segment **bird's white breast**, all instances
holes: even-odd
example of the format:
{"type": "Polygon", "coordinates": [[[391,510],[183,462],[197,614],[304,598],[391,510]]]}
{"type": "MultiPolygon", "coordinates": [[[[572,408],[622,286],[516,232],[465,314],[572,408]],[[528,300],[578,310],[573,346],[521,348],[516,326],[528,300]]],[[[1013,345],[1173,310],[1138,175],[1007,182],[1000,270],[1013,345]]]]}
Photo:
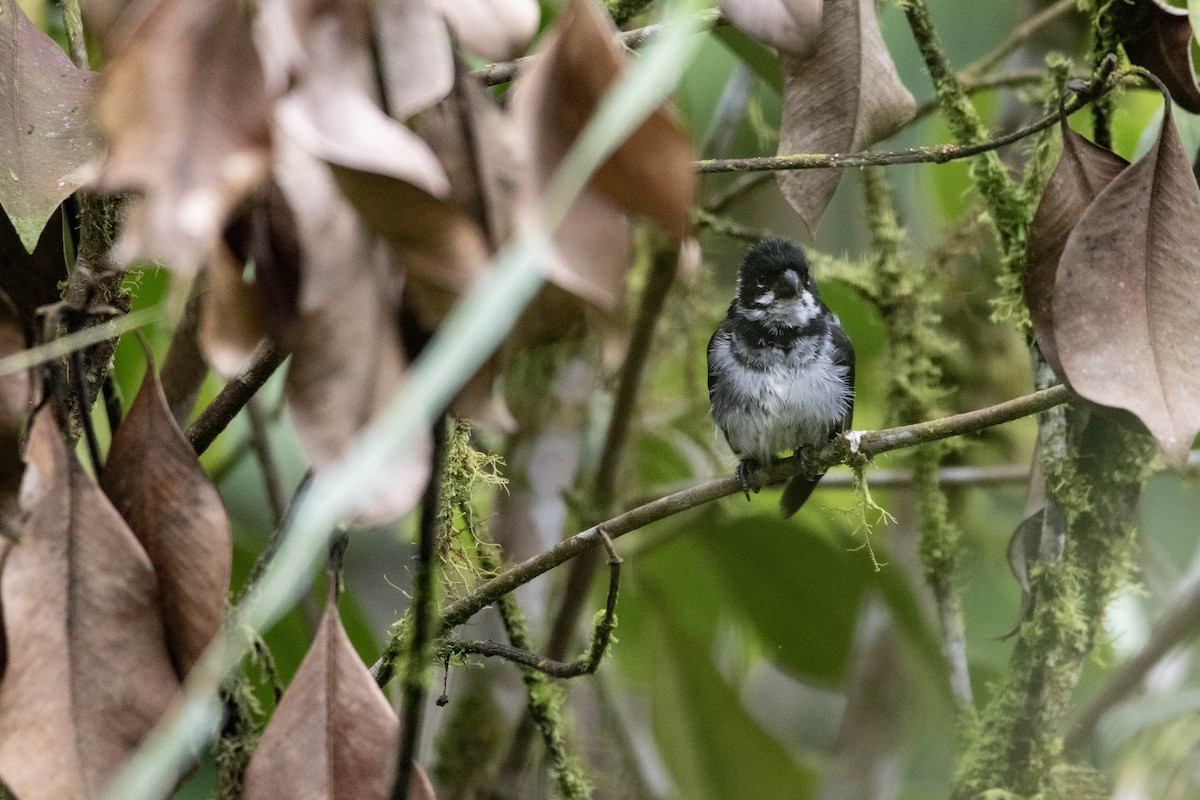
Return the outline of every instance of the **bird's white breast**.
{"type": "Polygon", "coordinates": [[[777,454],[804,446],[824,444],[845,414],[851,399],[848,385],[848,367],[833,362],[827,346],[798,347],[760,369],[743,366],[733,355],[728,337],[722,337],[713,344],[714,367],[725,377],[718,390],[721,397],[714,398],[714,415],[721,408],[718,424],[724,431],[732,449],[741,457],[750,457],[765,463],[777,454]]]}

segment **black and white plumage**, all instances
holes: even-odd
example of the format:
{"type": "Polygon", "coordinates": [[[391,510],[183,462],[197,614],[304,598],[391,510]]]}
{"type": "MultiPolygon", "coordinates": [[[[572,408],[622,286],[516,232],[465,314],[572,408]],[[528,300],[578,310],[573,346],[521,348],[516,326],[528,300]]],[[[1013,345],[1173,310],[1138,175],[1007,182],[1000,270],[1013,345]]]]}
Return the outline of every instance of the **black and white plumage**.
{"type": "MultiPolygon", "coordinates": [[[[785,239],[764,239],[749,251],[739,271],[736,294],[725,318],[711,338],[708,347],[708,386],[713,419],[740,460],[737,475],[748,498],[748,474],[784,451],[795,451],[801,460],[851,425],[854,397],[854,350],[836,315],[821,301],[803,250],[785,239]]],[[[806,501],[819,479],[799,474],[789,481],[780,503],[784,517],[791,516],[806,501]]]]}

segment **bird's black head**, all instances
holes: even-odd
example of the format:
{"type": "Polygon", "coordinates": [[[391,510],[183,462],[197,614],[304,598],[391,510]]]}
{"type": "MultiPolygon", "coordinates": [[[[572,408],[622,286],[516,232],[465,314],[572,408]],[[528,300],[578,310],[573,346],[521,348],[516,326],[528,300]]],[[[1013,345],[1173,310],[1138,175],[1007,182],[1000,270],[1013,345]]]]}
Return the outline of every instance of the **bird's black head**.
{"type": "Polygon", "coordinates": [[[797,303],[807,305],[817,302],[817,290],[810,276],[808,262],[803,250],[795,244],[779,238],[762,239],[748,252],[739,271],[737,291],[739,304],[745,309],[762,309],[775,304],[791,305],[797,303]]]}

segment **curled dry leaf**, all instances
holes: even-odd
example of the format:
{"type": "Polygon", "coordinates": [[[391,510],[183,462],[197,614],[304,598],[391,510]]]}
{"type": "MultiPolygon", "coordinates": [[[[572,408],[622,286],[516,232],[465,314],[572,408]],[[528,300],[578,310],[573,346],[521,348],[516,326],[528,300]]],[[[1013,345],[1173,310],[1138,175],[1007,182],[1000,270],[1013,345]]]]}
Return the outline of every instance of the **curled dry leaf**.
{"type": "MultiPolygon", "coordinates": [[[[389,796],[394,774],[399,723],[393,710],[350,643],[341,622],[335,600],[330,597],[313,642],[262,735],[246,772],[244,800],[290,800],[301,797],[356,800],[382,800],[389,796]]],[[[419,768],[410,786],[409,797],[418,800],[432,800],[433,794],[419,768]]]]}
{"type": "Polygon", "coordinates": [[[291,88],[276,106],[275,121],[279,129],[307,152],[326,161],[358,170],[386,175],[415,184],[433,195],[444,196],[449,188],[444,171],[426,145],[413,133],[383,112],[374,100],[375,74],[370,51],[368,4],[347,2],[328,4],[294,2],[290,0],[266,0],[261,9],[255,33],[272,81],[291,88]]]}
{"type": "MultiPolygon", "coordinates": [[[[343,254],[347,262],[360,264],[364,268],[326,305],[298,316],[292,360],[286,377],[285,392],[299,438],[313,465],[318,469],[339,458],[357,435],[401,390],[404,366],[393,299],[379,289],[383,282],[376,276],[392,268],[386,254],[378,245],[364,238],[356,248],[343,254]]],[[[358,509],[359,523],[384,523],[408,512],[417,504],[428,478],[431,441],[425,436],[411,452],[398,453],[385,476],[379,476],[380,490],[358,509]]]]}
{"type": "Polygon", "coordinates": [[[1054,288],[1059,262],[1070,233],[1096,195],[1129,163],[1111,151],[1094,144],[1072,129],[1064,120],[1062,126],[1062,152],[1045,188],[1030,227],[1026,261],[1023,277],[1023,288],[1035,334],[1043,357],[1059,378],[1065,380],[1064,374],[1055,343],[1053,309],[1054,288]]]}
{"type": "Polygon", "coordinates": [[[434,329],[448,311],[454,299],[472,285],[488,262],[488,249],[481,231],[466,213],[410,182],[385,175],[357,170],[334,164],[333,173],[340,188],[357,210],[367,227],[387,242],[405,274],[404,291],[418,313],[422,326],[434,329]]]}
{"type": "Polygon", "coordinates": [[[436,104],[449,94],[454,82],[454,57],[445,21],[438,4],[432,0],[374,0],[376,32],[379,43],[379,59],[388,111],[394,119],[403,120],[436,104]]]}
{"type": "MultiPolygon", "coordinates": [[[[900,80],[880,31],[873,0],[825,0],[819,45],[815,55],[804,57],[780,54],[784,85],[778,154],[858,151],[894,133],[916,111],[913,97],[900,80]]],[[[781,191],[811,232],[815,230],[842,176],[841,170],[800,170],[776,172],[781,191]]]]}
{"type": "Polygon", "coordinates": [[[20,543],[12,545],[4,565],[2,592],[9,657],[0,692],[0,775],[23,800],[95,797],[152,728],[180,686],[164,640],[157,581],[145,551],[112,505],[74,458],[47,405],[34,419],[26,452],[27,468],[20,492],[24,516],[20,543]]]}
{"type": "Polygon", "coordinates": [[[0,155],[3,161],[3,172],[0,176],[0,201],[26,249],[32,252],[46,223],[60,203],[80,186],[81,170],[104,152],[87,115],[93,73],[75,67],[60,47],[32,23],[15,0],[0,0],[0,107],[6,109],[5,120],[0,126],[0,155]]]}
{"type": "Polygon", "coordinates": [[[129,190],[141,195],[131,206],[124,233],[116,252],[117,259],[162,258],[187,275],[195,271],[218,239],[230,213],[265,176],[269,167],[270,108],[261,65],[250,36],[249,23],[238,0],[161,0],[146,13],[126,17],[128,24],[114,34],[113,56],[105,70],[97,105],[98,119],[110,142],[110,152],[100,177],[101,186],[110,190],[129,190]]]}
{"type": "Polygon", "coordinates": [[[1200,350],[1200,305],[1195,300],[1200,294],[1200,192],[1167,102],[1159,135],[1147,154],[1115,177],[1093,200],[1068,238],[1058,269],[1053,301],[1055,338],[1061,362],[1073,390],[1095,403],[1129,410],[1144,423],[1174,465],[1182,469],[1200,424],[1200,350]]]}
{"type": "Polygon", "coordinates": [[[494,61],[513,59],[523,52],[538,29],[540,10],[536,0],[435,0],[456,38],[468,49],[494,61]]]}
{"type": "MultiPolygon", "coordinates": [[[[234,215],[209,263],[199,335],[200,344],[207,360],[220,375],[232,376],[247,366],[262,338],[269,337],[284,350],[291,350],[301,281],[301,261],[300,236],[291,207],[278,186],[271,181],[234,215]]],[[[344,265],[339,257],[335,262],[340,267],[344,265]]]]}
{"type": "MultiPolygon", "coordinates": [[[[602,98],[623,72],[626,56],[614,39],[617,32],[606,12],[590,0],[572,0],[556,21],[553,33],[539,46],[540,57],[518,82],[513,104],[531,153],[539,187],[543,187],[595,111],[602,98]]],[[[688,135],[662,107],[649,116],[594,174],[590,185],[625,212],[648,217],[676,239],[683,239],[690,229],[689,212],[695,185],[694,154],[688,135]]]]}
{"type": "Polygon", "coordinates": [[[147,350],[147,370],[140,389],[113,438],[100,485],[147,552],[158,579],[168,647],[179,677],[184,677],[219,630],[229,590],[232,550],[231,527],[220,497],[173,417],[147,350]]]}
{"type": "Polygon", "coordinates": [[[822,0],[721,0],[718,5],[721,12],[733,25],[755,39],[776,48],[780,52],[802,57],[811,55],[818,44],[821,28],[822,0]]]}
{"type": "MultiPolygon", "coordinates": [[[[337,296],[359,270],[358,264],[345,258],[346,250],[357,251],[367,235],[362,222],[353,208],[338,189],[330,167],[286,137],[278,137],[273,175],[287,209],[299,258],[295,280],[298,285],[287,290],[293,295],[293,312],[306,312],[320,308],[337,296]]],[[[283,213],[270,218],[279,223],[285,222],[283,213]]]]}
{"type": "Polygon", "coordinates": [[[416,119],[416,130],[437,156],[450,180],[449,201],[468,214],[484,232],[490,249],[495,250],[514,235],[518,215],[529,212],[533,185],[529,172],[529,158],[511,114],[503,112],[481,81],[470,74],[462,74],[449,97],[416,119]]]}
{"type": "Polygon", "coordinates": [[[1163,81],[1175,102],[1190,113],[1200,113],[1200,86],[1197,82],[1194,59],[1193,31],[1186,8],[1176,8],[1160,2],[1140,4],[1125,13],[1138,15],[1125,23],[1117,26],[1117,30],[1127,34],[1122,43],[1131,62],[1146,68],[1163,81]]]}

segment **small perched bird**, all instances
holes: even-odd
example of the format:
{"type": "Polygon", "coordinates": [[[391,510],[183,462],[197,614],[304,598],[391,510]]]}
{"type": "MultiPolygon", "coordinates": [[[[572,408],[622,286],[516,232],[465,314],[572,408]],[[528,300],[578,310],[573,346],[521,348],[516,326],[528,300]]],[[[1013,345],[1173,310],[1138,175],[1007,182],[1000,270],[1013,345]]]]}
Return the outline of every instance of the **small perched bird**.
{"type": "MultiPolygon", "coordinates": [[[[736,475],[749,500],[749,474],[784,451],[794,451],[801,462],[851,425],[854,397],[854,349],[837,316],[820,299],[803,249],[785,240],[772,238],[761,241],[749,251],[739,271],[735,298],[708,345],[708,388],[713,419],[740,460],[736,475]]],[[[787,483],[780,506],[785,517],[791,516],[803,505],[822,476],[811,478],[801,472],[787,483]]]]}

